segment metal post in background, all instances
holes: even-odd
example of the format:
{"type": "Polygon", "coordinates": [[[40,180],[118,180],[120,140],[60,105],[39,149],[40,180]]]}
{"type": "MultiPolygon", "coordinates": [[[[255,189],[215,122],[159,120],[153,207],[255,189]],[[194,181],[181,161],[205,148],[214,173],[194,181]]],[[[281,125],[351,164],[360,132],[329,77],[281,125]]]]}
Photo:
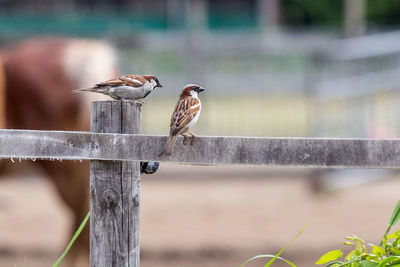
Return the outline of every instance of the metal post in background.
{"type": "Polygon", "coordinates": [[[363,35],[364,34],[366,30],[365,19],[365,0],[345,0],[345,32],[347,37],[363,35]]]}

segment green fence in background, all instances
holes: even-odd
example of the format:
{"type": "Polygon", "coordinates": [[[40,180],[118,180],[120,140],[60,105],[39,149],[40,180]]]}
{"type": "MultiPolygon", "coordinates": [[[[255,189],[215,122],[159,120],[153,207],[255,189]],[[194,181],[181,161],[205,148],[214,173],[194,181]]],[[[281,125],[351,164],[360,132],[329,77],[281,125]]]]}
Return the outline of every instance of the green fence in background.
{"type": "MultiPolygon", "coordinates": [[[[148,14],[123,13],[113,12],[78,13],[74,12],[53,13],[15,13],[9,14],[0,11],[0,34],[6,37],[12,35],[56,34],[91,36],[101,36],[109,33],[119,35],[127,32],[146,31],[154,31],[181,30],[185,28],[185,21],[183,17],[177,22],[169,23],[164,13],[150,15],[148,14]]],[[[207,28],[212,29],[250,29],[256,27],[256,20],[251,12],[243,12],[239,14],[232,14],[220,16],[216,12],[209,15],[207,28]]]]}

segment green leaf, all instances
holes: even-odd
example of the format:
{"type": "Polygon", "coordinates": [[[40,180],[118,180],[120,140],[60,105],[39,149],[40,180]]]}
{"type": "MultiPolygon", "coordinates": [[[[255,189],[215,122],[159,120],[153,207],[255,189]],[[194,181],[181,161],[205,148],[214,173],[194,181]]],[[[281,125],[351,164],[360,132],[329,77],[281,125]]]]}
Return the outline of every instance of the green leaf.
{"type": "Polygon", "coordinates": [[[53,265],[53,267],[58,267],[61,262],[62,262],[64,258],[67,254],[77,238],[78,238],[80,234],[83,230],[90,216],[90,210],[84,219],[81,224],[78,228],[76,232],[67,246],[67,247],[63,253],[59,258],[53,265]]]}
{"type": "Polygon", "coordinates": [[[400,200],[399,200],[395,208],[389,221],[389,225],[385,232],[381,242],[380,245],[384,245],[386,247],[387,236],[390,231],[391,227],[395,225],[400,218],[400,200]]]}
{"type": "Polygon", "coordinates": [[[360,262],[362,261],[361,258],[357,258],[359,259],[355,259],[345,263],[338,267],[360,267],[360,262]]]}
{"type": "Polygon", "coordinates": [[[357,236],[355,235],[351,236],[349,236],[345,238],[345,239],[353,241],[357,241],[358,243],[358,241],[363,242],[363,240],[357,236]]]}
{"type": "MultiPolygon", "coordinates": [[[[256,259],[263,258],[275,258],[276,255],[264,254],[260,255],[258,255],[253,257],[249,259],[243,263],[242,264],[241,266],[243,266],[249,262],[256,259]]],[[[296,265],[289,261],[281,257],[277,257],[276,259],[278,259],[284,262],[293,267],[297,267],[296,265]]]]}
{"type": "Polygon", "coordinates": [[[336,250],[330,251],[321,256],[320,259],[314,264],[320,265],[325,264],[329,262],[334,261],[338,259],[343,256],[343,254],[340,249],[338,249],[336,250]]]}
{"type": "Polygon", "coordinates": [[[346,237],[347,240],[356,241],[357,243],[356,247],[355,252],[356,255],[360,255],[364,253],[368,253],[366,248],[365,245],[364,241],[362,239],[355,235],[351,236],[353,237],[346,237]]]}
{"type": "Polygon", "coordinates": [[[400,230],[397,231],[387,236],[388,239],[391,239],[400,238],[400,230]]]}
{"type": "Polygon", "coordinates": [[[386,257],[384,256],[379,256],[371,254],[369,254],[365,256],[364,259],[372,262],[376,262],[377,263],[381,261],[383,257],[386,257]]]}
{"type": "Polygon", "coordinates": [[[343,266],[343,262],[339,261],[336,261],[332,262],[325,266],[326,267],[339,267],[343,266]]]}
{"type": "Polygon", "coordinates": [[[400,249],[398,249],[393,247],[391,248],[390,249],[390,250],[394,255],[399,256],[400,256],[400,249]]]}
{"type": "Polygon", "coordinates": [[[378,264],[378,267],[387,267],[393,265],[391,264],[396,264],[400,263],[400,257],[398,256],[393,256],[389,257],[385,259],[378,264]]]}
{"type": "Polygon", "coordinates": [[[350,261],[354,260],[358,260],[362,258],[360,257],[361,253],[360,252],[357,248],[349,252],[345,258],[345,260],[350,261]]]}
{"type": "Polygon", "coordinates": [[[397,222],[400,218],[400,199],[396,206],[389,221],[389,225],[392,226],[397,223],[397,222]]]}
{"type": "Polygon", "coordinates": [[[365,260],[364,260],[360,262],[360,267],[377,267],[378,265],[378,263],[365,260]]]}
{"type": "Polygon", "coordinates": [[[372,246],[372,254],[379,256],[383,256],[387,254],[386,253],[385,249],[379,246],[374,245],[370,245],[372,246]]]}
{"type": "Polygon", "coordinates": [[[354,243],[352,242],[344,241],[343,243],[344,245],[348,245],[354,247],[354,243]]]}

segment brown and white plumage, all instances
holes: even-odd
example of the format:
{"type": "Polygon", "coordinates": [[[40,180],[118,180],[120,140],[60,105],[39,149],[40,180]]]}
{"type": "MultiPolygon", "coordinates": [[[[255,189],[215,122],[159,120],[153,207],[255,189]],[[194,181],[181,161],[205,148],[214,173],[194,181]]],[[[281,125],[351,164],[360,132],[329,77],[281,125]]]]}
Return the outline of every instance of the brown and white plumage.
{"type": "Polygon", "coordinates": [[[115,99],[120,100],[137,100],[145,98],[149,94],[153,91],[155,87],[162,87],[162,86],[156,77],[152,75],[125,75],[118,78],[105,81],[97,84],[91,88],[73,90],[78,92],[85,91],[105,94],[115,99]]]}
{"type": "Polygon", "coordinates": [[[195,136],[195,135],[189,131],[196,123],[200,115],[201,109],[201,103],[197,94],[205,90],[198,85],[190,84],[191,85],[186,85],[176,105],[173,113],[171,117],[170,128],[170,132],[169,137],[165,144],[160,156],[165,155],[170,155],[177,138],[180,134],[184,136],[184,144],[186,144],[187,133],[192,136],[191,145],[195,136]]]}

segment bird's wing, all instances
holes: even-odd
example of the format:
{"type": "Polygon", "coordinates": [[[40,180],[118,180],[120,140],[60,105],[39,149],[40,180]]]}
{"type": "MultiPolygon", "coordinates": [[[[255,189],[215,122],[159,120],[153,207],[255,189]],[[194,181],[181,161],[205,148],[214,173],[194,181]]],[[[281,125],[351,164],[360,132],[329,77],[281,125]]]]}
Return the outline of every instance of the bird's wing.
{"type": "Polygon", "coordinates": [[[140,75],[125,75],[124,77],[136,80],[144,84],[144,83],[148,82],[144,76],[140,75]]]}
{"type": "Polygon", "coordinates": [[[108,80],[104,82],[96,84],[97,87],[110,86],[126,86],[139,87],[143,86],[144,82],[142,82],[136,78],[131,76],[137,76],[135,75],[126,75],[115,79],[108,80]]]}
{"type": "Polygon", "coordinates": [[[180,99],[177,104],[171,118],[170,128],[170,132],[172,135],[176,135],[189,124],[199,111],[200,109],[200,102],[197,98],[191,97],[185,97],[187,98],[180,99]]]}

